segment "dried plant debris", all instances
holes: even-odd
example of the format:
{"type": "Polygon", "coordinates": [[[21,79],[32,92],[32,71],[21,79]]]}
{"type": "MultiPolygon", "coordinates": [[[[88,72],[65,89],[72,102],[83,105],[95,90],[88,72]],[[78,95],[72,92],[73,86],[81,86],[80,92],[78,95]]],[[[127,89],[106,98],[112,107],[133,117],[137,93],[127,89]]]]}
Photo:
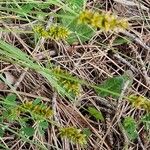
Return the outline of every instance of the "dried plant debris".
{"type": "Polygon", "coordinates": [[[150,69],[150,16],[149,14],[150,2],[147,0],[140,1],[136,0],[96,0],[92,1],[80,0],[51,1],[47,0],[43,1],[19,1],[17,0],[9,1],[4,0],[0,2],[0,149],[23,150],[27,149],[31,150],[48,150],[52,149],[61,150],[120,150],[137,149],[150,150],[150,89],[149,85],[150,69]]]}

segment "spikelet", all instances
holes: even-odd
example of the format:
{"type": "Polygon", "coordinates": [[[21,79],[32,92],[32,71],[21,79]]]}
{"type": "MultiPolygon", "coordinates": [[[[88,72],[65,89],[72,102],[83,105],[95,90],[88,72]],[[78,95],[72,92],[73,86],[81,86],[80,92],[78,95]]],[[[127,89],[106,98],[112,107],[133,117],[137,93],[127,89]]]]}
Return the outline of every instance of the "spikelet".
{"type": "Polygon", "coordinates": [[[47,37],[49,37],[48,33],[44,27],[45,26],[40,25],[36,25],[38,26],[35,26],[33,30],[34,30],[35,34],[36,33],[41,37],[49,38],[47,37]]]}
{"type": "Polygon", "coordinates": [[[138,108],[146,110],[148,112],[150,112],[150,100],[149,100],[145,97],[144,96],[130,95],[129,98],[129,102],[131,102],[132,106],[135,106],[133,107],[138,108]]]}
{"type": "Polygon", "coordinates": [[[31,113],[36,119],[45,118],[43,119],[48,119],[52,117],[53,113],[53,112],[50,108],[45,105],[40,104],[36,104],[36,105],[31,102],[28,101],[26,102],[23,104],[22,104],[20,108],[21,108],[21,112],[25,112],[23,113],[27,112],[31,113]]]}
{"type": "Polygon", "coordinates": [[[119,19],[117,16],[113,15],[109,12],[104,12],[98,13],[100,12],[94,12],[90,10],[86,10],[82,12],[81,12],[78,17],[78,23],[83,24],[91,25],[93,27],[97,29],[99,29],[106,32],[111,31],[118,31],[126,29],[129,27],[129,24],[127,20],[125,19],[119,19]]]}
{"type": "Polygon", "coordinates": [[[81,12],[78,19],[78,23],[89,24],[91,23],[91,18],[93,18],[93,12],[89,10],[90,11],[86,10],[82,12],[81,12]]]}
{"type": "Polygon", "coordinates": [[[69,36],[70,32],[67,28],[62,26],[56,25],[52,25],[46,30],[43,26],[39,25],[40,26],[36,26],[34,29],[34,32],[38,34],[40,36],[45,38],[49,38],[55,40],[61,40],[65,39],[69,36]]]}
{"type": "Polygon", "coordinates": [[[87,144],[86,137],[86,135],[82,133],[81,134],[81,130],[74,127],[63,127],[65,128],[60,128],[59,131],[59,133],[62,138],[66,138],[75,144],[78,144],[83,145],[87,144]]]}
{"type": "Polygon", "coordinates": [[[69,30],[65,27],[60,26],[56,25],[52,25],[47,31],[50,38],[51,38],[55,40],[59,40],[66,39],[69,35],[70,34],[69,30]]]}
{"type": "Polygon", "coordinates": [[[80,86],[79,82],[72,80],[69,79],[74,78],[70,73],[64,70],[63,70],[59,67],[56,68],[54,68],[53,71],[56,76],[57,76],[57,80],[58,82],[66,91],[67,92],[74,97],[75,96],[79,95],[81,87],[80,86]],[[64,78],[63,79],[63,75],[64,77],[68,77],[68,79],[64,78]],[[58,77],[57,75],[58,73],[58,77]],[[60,75],[62,76],[59,76],[60,75]]]}
{"type": "Polygon", "coordinates": [[[101,27],[103,22],[103,18],[104,16],[103,15],[99,16],[101,15],[97,12],[95,12],[90,19],[89,24],[91,24],[92,27],[97,28],[101,27]]]}

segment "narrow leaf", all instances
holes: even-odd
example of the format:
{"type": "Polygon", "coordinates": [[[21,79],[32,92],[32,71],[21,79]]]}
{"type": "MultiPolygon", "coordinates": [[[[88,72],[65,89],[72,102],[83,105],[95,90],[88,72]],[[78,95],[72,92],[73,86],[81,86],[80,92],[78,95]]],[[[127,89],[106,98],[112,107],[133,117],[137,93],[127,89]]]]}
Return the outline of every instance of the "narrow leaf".
{"type": "Polygon", "coordinates": [[[92,107],[88,107],[88,111],[92,117],[93,116],[97,121],[99,120],[104,121],[104,118],[100,110],[99,112],[96,108],[92,107]]]}

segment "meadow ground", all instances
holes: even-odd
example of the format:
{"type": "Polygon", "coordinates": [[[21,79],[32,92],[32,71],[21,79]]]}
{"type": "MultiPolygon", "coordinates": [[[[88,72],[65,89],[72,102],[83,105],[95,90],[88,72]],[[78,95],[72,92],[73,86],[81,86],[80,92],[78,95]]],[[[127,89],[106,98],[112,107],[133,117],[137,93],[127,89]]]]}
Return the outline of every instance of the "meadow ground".
{"type": "Polygon", "coordinates": [[[87,150],[150,150],[150,0],[145,0],[141,1],[115,0],[67,0],[63,1],[59,0],[47,0],[43,1],[29,0],[14,0],[10,1],[6,0],[0,0],[0,149],[9,150],[87,150]]]}

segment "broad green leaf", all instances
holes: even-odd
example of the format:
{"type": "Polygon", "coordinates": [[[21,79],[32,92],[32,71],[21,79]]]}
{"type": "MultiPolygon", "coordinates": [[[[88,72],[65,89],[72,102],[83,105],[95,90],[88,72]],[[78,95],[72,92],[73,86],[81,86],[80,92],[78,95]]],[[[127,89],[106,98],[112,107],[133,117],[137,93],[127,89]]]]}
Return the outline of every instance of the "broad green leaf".
{"type": "Polygon", "coordinates": [[[68,29],[72,32],[67,39],[67,42],[71,44],[76,43],[76,42],[79,43],[79,39],[82,43],[83,42],[87,41],[92,38],[94,34],[94,30],[90,27],[86,25],[82,24],[78,24],[76,19],[68,25],[68,29]]]}
{"type": "Polygon", "coordinates": [[[72,9],[77,12],[81,10],[82,10],[83,6],[84,6],[85,0],[66,0],[65,3],[72,9]]]}
{"type": "Polygon", "coordinates": [[[88,107],[88,111],[90,115],[94,117],[97,121],[99,120],[104,121],[104,118],[101,112],[96,109],[95,107],[88,107]]]}
{"type": "Polygon", "coordinates": [[[16,101],[16,95],[15,94],[11,94],[7,96],[6,99],[7,101],[14,102],[16,101]]]}
{"type": "Polygon", "coordinates": [[[24,14],[25,12],[26,14],[31,12],[33,8],[33,7],[36,5],[32,3],[28,3],[22,6],[21,7],[21,8],[24,14]]]}
{"type": "Polygon", "coordinates": [[[45,132],[42,127],[39,126],[38,129],[40,134],[43,135],[45,132]]]}
{"type": "Polygon", "coordinates": [[[94,36],[94,31],[90,26],[82,24],[78,24],[78,22],[75,15],[68,12],[62,12],[61,16],[62,15],[69,15],[70,17],[70,18],[67,18],[63,19],[62,17],[61,21],[62,25],[68,28],[71,32],[71,33],[67,39],[66,39],[69,44],[78,43],[79,43],[79,41],[80,39],[82,43],[83,42],[87,41],[92,38],[93,34],[94,36]],[[70,19],[71,17],[72,19],[70,19]]]}
{"type": "Polygon", "coordinates": [[[39,126],[43,129],[47,129],[48,127],[48,122],[47,121],[43,121],[39,123],[39,126]]]}
{"type": "Polygon", "coordinates": [[[31,104],[36,105],[40,103],[41,103],[41,99],[40,98],[36,98],[33,102],[33,103],[31,104]]]}
{"type": "Polygon", "coordinates": [[[113,92],[111,93],[110,93],[106,91],[102,91],[97,89],[96,92],[97,90],[98,95],[102,96],[100,97],[112,96],[114,98],[120,97],[112,93],[122,94],[121,93],[124,83],[124,80],[122,76],[119,76],[117,77],[110,78],[108,79],[98,86],[99,88],[113,92]]]}
{"type": "Polygon", "coordinates": [[[137,124],[135,120],[131,117],[126,117],[123,122],[123,126],[125,130],[125,132],[126,132],[128,137],[131,141],[136,139],[138,136],[137,128],[137,124]]]}
{"type": "Polygon", "coordinates": [[[89,128],[83,128],[82,132],[84,133],[82,134],[85,134],[87,138],[92,134],[92,133],[89,128]]]}
{"type": "Polygon", "coordinates": [[[30,137],[34,135],[35,129],[31,127],[25,127],[21,129],[21,133],[22,133],[27,136],[30,137]]]}
{"type": "Polygon", "coordinates": [[[102,90],[96,89],[96,93],[97,92],[99,96],[103,97],[112,96],[114,98],[118,98],[122,91],[122,89],[123,89],[126,82],[126,81],[130,80],[128,81],[130,82],[128,86],[131,86],[132,84],[132,80],[133,80],[132,78],[131,71],[129,71],[125,72],[122,76],[118,76],[106,79],[103,83],[98,86],[100,88],[105,90],[102,90]]]}
{"type": "Polygon", "coordinates": [[[39,125],[38,129],[41,135],[42,135],[46,132],[45,131],[48,127],[48,122],[47,121],[43,121],[39,123],[39,125]]]}
{"type": "Polygon", "coordinates": [[[3,106],[8,109],[14,108],[15,105],[16,107],[16,95],[15,94],[11,94],[9,95],[8,95],[4,101],[5,104],[3,106]]]}

